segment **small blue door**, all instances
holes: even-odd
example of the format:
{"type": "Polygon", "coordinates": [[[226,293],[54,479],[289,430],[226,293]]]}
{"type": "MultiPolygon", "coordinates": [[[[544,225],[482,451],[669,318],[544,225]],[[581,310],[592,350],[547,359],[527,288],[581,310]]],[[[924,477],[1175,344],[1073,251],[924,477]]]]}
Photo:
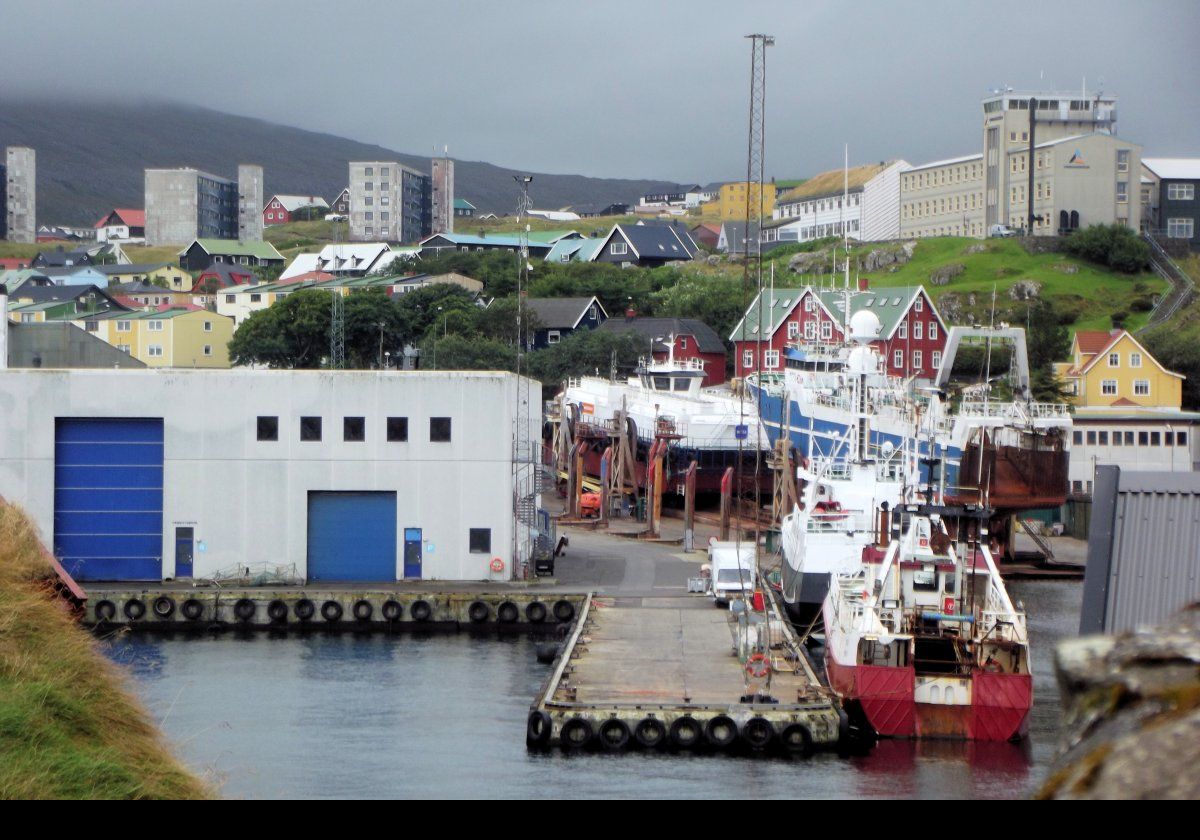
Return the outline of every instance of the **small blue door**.
{"type": "Polygon", "coordinates": [[[404,534],[405,538],[404,549],[404,579],[422,579],[422,530],[415,528],[406,528],[404,534]]]}
{"type": "Polygon", "coordinates": [[[308,515],[308,558],[307,577],[309,581],[395,581],[397,577],[397,555],[396,492],[309,492],[308,515]]]}
{"type": "Polygon", "coordinates": [[[176,527],[175,544],[175,578],[193,578],[194,536],[194,529],[190,527],[176,527]]]}

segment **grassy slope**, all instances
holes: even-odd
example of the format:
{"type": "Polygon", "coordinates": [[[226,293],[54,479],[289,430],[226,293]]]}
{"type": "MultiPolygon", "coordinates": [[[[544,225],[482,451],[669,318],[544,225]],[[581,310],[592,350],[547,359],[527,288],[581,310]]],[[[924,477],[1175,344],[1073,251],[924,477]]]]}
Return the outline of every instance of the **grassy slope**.
{"type": "Polygon", "coordinates": [[[1013,301],[1007,291],[1020,280],[1031,279],[1042,285],[1041,295],[1053,301],[1063,311],[1074,315],[1073,329],[1110,329],[1112,312],[1127,311],[1126,328],[1134,330],[1146,323],[1150,313],[1132,312],[1131,303],[1142,294],[1156,295],[1166,290],[1166,283],[1152,274],[1124,275],[1060,254],[1030,254],[1013,240],[989,240],[987,253],[965,254],[967,247],[980,244],[979,240],[947,237],[919,240],[910,262],[890,273],[886,268],[863,276],[869,278],[871,286],[878,288],[924,284],[936,299],[951,291],[961,296],[976,293],[977,305],[968,308],[976,317],[985,318],[990,310],[992,293],[995,288],[998,313],[1015,313],[1024,310],[1024,304],[1013,301]],[[928,280],[936,268],[960,262],[966,270],[943,287],[932,286],[928,280]],[[1077,274],[1068,274],[1057,267],[1069,264],[1078,266],[1077,274]],[[1144,292],[1134,291],[1137,283],[1144,283],[1144,292]]]}
{"type": "Polygon", "coordinates": [[[125,687],[125,675],[102,655],[92,637],[76,625],[58,602],[49,597],[39,581],[48,573],[31,522],[16,508],[0,502],[0,798],[209,798],[214,792],[184,769],[171,755],[149,717],[125,687]]]}

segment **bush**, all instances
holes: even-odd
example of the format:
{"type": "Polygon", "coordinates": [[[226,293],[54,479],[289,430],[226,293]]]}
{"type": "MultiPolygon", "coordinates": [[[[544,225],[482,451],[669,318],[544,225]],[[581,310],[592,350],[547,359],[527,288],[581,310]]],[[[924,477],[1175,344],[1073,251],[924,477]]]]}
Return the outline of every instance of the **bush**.
{"type": "Polygon", "coordinates": [[[1066,253],[1089,261],[1108,266],[1123,273],[1136,273],[1148,267],[1150,255],[1149,246],[1131,229],[1120,225],[1094,225],[1075,233],[1066,239],[1063,247],[1066,253]]]}

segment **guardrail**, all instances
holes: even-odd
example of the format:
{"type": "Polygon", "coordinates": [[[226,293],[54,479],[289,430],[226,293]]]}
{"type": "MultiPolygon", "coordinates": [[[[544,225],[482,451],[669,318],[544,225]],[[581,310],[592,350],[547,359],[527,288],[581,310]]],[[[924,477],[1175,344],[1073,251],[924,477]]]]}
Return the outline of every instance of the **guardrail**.
{"type": "Polygon", "coordinates": [[[1160,298],[1154,308],[1146,325],[1139,329],[1138,333],[1167,322],[1185,305],[1195,296],[1195,285],[1192,279],[1171,257],[1152,234],[1147,232],[1142,234],[1150,249],[1150,263],[1152,270],[1171,285],[1171,290],[1160,298]]]}

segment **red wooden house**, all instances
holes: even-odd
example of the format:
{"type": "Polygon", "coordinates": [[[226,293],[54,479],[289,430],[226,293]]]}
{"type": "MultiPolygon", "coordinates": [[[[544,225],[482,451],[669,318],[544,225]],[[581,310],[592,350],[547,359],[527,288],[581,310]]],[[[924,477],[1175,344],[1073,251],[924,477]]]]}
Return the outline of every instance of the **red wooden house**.
{"type": "Polygon", "coordinates": [[[704,388],[726,382],[726,346],[717,334],[707,324],[695,319],[638,317],[630,311],[624,318],[610,318],[599,326],[597,330],[613,332],[635,332],[646,342],[645,347],[656,361],[666,361],[670,352],[669,338],[674,337],[674,358],[678,360],[701,359],[705,367],[704,388]]]}

